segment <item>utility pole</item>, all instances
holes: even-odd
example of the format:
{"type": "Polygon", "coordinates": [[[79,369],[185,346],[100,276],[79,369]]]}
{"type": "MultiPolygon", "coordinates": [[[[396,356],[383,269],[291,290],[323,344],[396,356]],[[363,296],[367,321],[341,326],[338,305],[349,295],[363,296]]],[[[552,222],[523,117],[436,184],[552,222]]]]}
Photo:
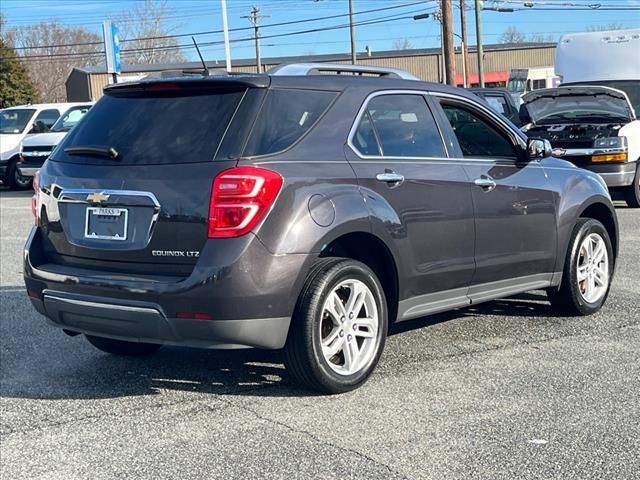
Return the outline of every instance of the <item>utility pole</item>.
{"type": "Polygon", "coordinates": [[[259,21],[264,18],[269,18],[269,16],[258,15],[260,11],[259,7],[253,6],[250,15],[240,17],[249,19],[252,24],[254,28],[255,49],[256,53],[256,69],[257,73],[261,73],[262,69],[260,48],[259,37],[259,21]]]}
{"type": "Polygon", "coordinates": [[[227,12],[227,7],[226,0],[221,0],[221,7],[223,26],[224,45],[225,49],[226,68],[227,72],[231,72],[231,65],[230,46],[228,29],[227,12]]]}
{"type": "Polygon", "coordinates": [[[447,83],[454,86],[456,85],[455,78],[455,53],[454,46],[453,25],[452,0],[442,0],[442,23],[444,58],[446,77],[447,83]]]}
{"type": "Polygon", "coordinates": [[[481,22],[481,0],[475,0],[475,15],[476,27],[477,49],[478,76],[479,80],[479,86],[484,89],[485,86],[484,78],[483,55],[482,35],[481,22]]]}
{"type": "Polygon", "coordinates": [[[461,26],[462,44],[461,48],[462,52],[463,74],[463,83],[464,87],[469,87],[469,76],[468,53],[468,44],[466,22],[465,0],[460,0],[460,16],[461,26]]]}
{"type": "Polygon", "coordinates": [[[355,29],[354,20],[354,7],[353,0],[349,0],[349,16],[350,32],[351,54],[351,63],[355,65],[357,60],[356,49],[355,29]]]}
{"type": "MultiPolygon", "coordinates": [[[[438,22],[440,30],[440,43],[441,49],[438,61],[439,75],[439,82],[445,84],[447,83],[447,80],[444,62],[445,51],[444,48],[443,23],[442,13],[440,9],[432,14],[433,19],[438,22]]],[[[419,15],[414,17],[414,19],[423,18],[419,15]]],[[[427,13],[425,19],[430,15],[427,13]]]]}

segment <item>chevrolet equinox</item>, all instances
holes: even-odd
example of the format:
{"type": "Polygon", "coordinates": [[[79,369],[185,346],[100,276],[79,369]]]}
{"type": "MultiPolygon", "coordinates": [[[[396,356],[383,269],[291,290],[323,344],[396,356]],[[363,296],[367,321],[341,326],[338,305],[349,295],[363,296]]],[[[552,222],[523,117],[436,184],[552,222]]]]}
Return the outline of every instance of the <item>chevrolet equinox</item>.
{"type": "Polygon", "coordinates": [[[417,80],[404,71],[382,68],[318,64],[296,64],[280,66],[263,75],[185,75],[113,85],[52,153],[36,177],[32,207],[36,221],[25,246],[24,271],[27,292],[36,310],[69,335],[83,334],[97,349],[117,355],[149,355],[165,344],[212,348],[283,349],[286,368],[299,383],[321,392],[338,393],[357,388],[370,376],[382,353],[390,324],[533,290],[545,289],[553,306],[566,314],[587,315],[600,310],[608,295],[618,250],[617,218],[605,184],[600,176],[553,157],[547,140],[528,138],[474,95],[463,90],[417,80]]]}

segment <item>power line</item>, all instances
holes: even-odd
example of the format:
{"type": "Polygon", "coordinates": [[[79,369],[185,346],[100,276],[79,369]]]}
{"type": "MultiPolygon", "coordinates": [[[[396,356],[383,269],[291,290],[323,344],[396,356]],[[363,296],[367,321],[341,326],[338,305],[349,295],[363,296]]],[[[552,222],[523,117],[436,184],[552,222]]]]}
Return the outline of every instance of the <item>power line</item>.
{"type": "MultiPolygon", "coordinates": [[[[104,54],[103,50],[92,52],[78,52],[10,57],[5,57],[2,59],[7,59],[16,58],[28,63],[36,62],[46,60],[50,61],[51,58],[62,58],[73,59],[90,58],[104,54]]],[[[349,28],[349,23],[338,25],[274,34],[263,36],[262,39],[280,38],[311,33],[334,30],[338,29],[349,28]]],[[[164,51],[177,50],[185,48],[192,48],[192,44],[180,44],[176,45],[128,49],[124,49],[120,52],[124,55],[136,53],[140,53],[146,51],[164,51]]],[[[356,26],[364,26],[402,20],[412,18],[412,15],[407,15],[403,14],[399,14],[360,21],[355,23],[356,26]]],[[[208,42],[198,43],[202,47],[223,44],[221,40],[208,42]]],[[[232,39],[230,43],[236,43],[249,41],[253,41],[255,37],[244,37],[246,38],[232,39]]]]}
{"type": "MultiPolygon", "coordinates": [[[[192,32],[181,34],[167,35],[148,37],[143,37],[121,40],[122,43],[145,40],[151,40],[197,36],[223,33],[223,30],[210,30],[212,31],[192,32]]],[[[340,18],[350,16],[346,13],[344,14],[337,14],[311,18],[261,25],[261,28],[266,28],[304,23],[340,18]]],[[[94,45],[100,45],[104,42],[86,42],[84,43],[79,43],[37,46],[31,46],[15,47],[14,50],[26,50],[52,48],[58,48],[75,46],[94,45]]],[[[424,1],[415,1],[409,3],[360,11],[355,13],[357,15],[379,12],[419,5],[424,5],[424,1]]],[[[228,30],[231,32],[251,30],[255,27],[237,27],[228,30]]]]}

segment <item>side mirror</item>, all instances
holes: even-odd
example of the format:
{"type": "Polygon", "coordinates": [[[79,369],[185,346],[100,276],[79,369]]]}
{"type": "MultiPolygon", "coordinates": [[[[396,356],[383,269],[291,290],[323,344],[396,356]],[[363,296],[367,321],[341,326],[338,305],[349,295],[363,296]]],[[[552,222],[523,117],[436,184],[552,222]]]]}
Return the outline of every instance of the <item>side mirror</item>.
{"type": "Polygon", "coordinates": [[[547,158],[552,156],[552,147],[549,141],[545,139],[537,138],[529,138],[527,142],[527,150],[529,159],[534,160],[547,158]]]}
{"type": "Polygon", "coordinates": [[[36,121],[33,126],[29,132],[29,133],[34,134],[46,133],[47,132],[47,128],[44,122],[40,121],[36,121]]]}

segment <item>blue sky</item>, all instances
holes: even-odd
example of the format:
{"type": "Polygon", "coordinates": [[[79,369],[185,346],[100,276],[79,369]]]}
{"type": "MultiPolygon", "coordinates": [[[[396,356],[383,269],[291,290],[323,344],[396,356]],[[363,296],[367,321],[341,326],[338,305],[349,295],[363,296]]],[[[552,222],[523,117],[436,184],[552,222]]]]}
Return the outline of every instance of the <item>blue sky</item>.
{"type": "MultiPolygon", "coordinates": [[[[549,35],[556,39],[563,33],[583,31],[590,26],[614,23],[636,28],[640,28],[640,11],[608,11],[600,9],[578,10],[547,10],[569,5],[578,6],[599,3],[603,8],[618,6],[640,7],[639,0],[534,0],[534,8],[523,8],[524,1],[507,0],[497,1],[485,0],[484,6],[522,8],[512,13],[482,11],[484,44],[496,43],[504,30],[511,25],[524,33],[549,35]]],[[[439,3],[435,0],[354,0],[356,12],[415,3],[405,7],[356,15],[356,22],[385,20],[381,23],[358,26],[356,30],[357,48],[362,52],[368,45],[373,51],[390,50],[394,40],[406,39],[416,48],[439,46],[439,25],[432,19],[414,21],[411,17],[415,14],[434,11],[439,3]]],[[[227,0],[230,28],[248,27],[250,22],[241,16],[248,14],[252,5],[260,7],[262,14],[270,17],[262,20],[261,36],[266,36],[345,24],[349,20],[345,17],[291,25],[268,27],[269,24],[326,16],[346,14],[348,10],[348,0],[227,0]]],[[[97,32],[101,31],[101,21],[130,8],[136,0],[0,0],[0,10],[7,19],[9,27],[22,27],[38,21],[56,19],[66,24],[83,26],[97,32]]],[[[349,32],[346,28],[262,40],[262,57],[343,52],[349,51],[349,32]]],[[[219,30],[222,25],[219,0],[166,0],[172,10],[168,23],[173,33],[186,33],[219,30]]],[[[232,58],[252,58],[254,54],[253,41],[232,44],[232,58]]],[[[223,47],[216,45],[203,48],[205,59],[212,60],[225,58],[223,47]]],[[[468,10],[467,22],[471,45],[475,43],[474,13],[468,10]]],[[[221,41],[221,33],[196,36],[199,43],[221,41]]],[[[231,33],[232,40],[251,37],[252,31],[240,31],[231,33]]],[[[459,33],[459,10],[454,9],[454,29],[459,33]]],[[[196,55],[191,48],[184,52],[194,60],[196,55]]],[[[466,0],[467,8],[473,7],[474,0],[466,0]]],[[[180,43],[190,43],[190,38],[181,38],[180,43]]]]}

